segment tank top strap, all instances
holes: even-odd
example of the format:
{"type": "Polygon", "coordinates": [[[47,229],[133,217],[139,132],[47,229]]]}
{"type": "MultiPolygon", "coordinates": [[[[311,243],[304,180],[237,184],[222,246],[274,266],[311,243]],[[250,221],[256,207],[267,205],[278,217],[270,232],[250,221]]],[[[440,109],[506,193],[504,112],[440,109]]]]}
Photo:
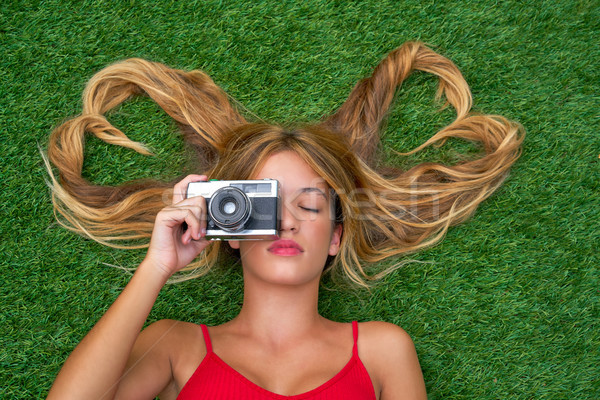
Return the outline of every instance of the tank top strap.
{"type": "Polygon", "coordinates": [[[210,337],[207,326],[203,324],[200,325],[203,335],[207,353],[208,354],[212,353],[212,346],[211,342],[210,337]]]}
{"type": "Polygon", "coordinates": [[[358,357],[358,348],[357,344],[358,338],[358,325],[357,321],[352,321],[353,335],[354,344],[353,345],[353,355],[357,357],[358,357]]]}

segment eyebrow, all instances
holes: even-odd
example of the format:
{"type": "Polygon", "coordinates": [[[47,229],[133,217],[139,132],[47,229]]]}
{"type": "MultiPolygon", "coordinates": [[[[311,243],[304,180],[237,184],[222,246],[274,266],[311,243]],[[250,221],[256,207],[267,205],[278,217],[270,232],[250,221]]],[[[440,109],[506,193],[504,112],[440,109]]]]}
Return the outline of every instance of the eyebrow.
{"type": "Polygon", "coordinates": [[[298,190],[298,194],[311,193],[315,193],[319,194],[325,198],[326,200],[327,198],[327,196],[323,190],[319,188],[315,187],[306,187],[298,190]]]}

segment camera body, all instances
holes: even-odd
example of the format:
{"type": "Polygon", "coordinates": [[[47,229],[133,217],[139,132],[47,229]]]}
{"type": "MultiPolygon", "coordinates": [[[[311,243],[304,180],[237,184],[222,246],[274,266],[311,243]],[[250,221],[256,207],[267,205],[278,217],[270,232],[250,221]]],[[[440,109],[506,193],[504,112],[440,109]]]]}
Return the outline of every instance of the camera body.
{"type": "Polygon", "coordinates": [[[281,203],[279,190],[280,186],[277,180],[266,179],[262,180],[248,180],[226,181],[213,180],[189,183],[186,198],[200,196],[205,197],[207,208],[207,227],[206,238],[216,240],[272,240],[277,239],[280,227],[280,213],[281,203]]]}

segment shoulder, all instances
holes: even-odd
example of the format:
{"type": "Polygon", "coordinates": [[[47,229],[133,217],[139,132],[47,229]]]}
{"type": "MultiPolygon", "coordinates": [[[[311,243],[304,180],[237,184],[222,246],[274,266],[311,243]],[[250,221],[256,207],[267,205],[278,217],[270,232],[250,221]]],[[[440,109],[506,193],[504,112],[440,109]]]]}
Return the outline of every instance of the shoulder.
{"type": "Polygon", "coordinates": [[[369,322],[359,323],[358,348],[362,360],[364,355],[364,361],[371,359],[377,364],[395,359],[400,362],[402,358],[415,352],[415,348],[412,340],[410,336],[405,330],[394,324],[380,321],[371,321],[369,322]]]}
{"type": "Polygon", "coordinates": [[[190,339],[193,339],[201,335],[201,330],[198,325],[186,322],[164,319],[166,320],[160,320],[151,324],[142,331],[136,342],[136,347],[145,352],[147,351],[171,353],[190,339]]]}
{"type": "Polygon", "coordinates": [[[160,320],[149,325],[140,335],[136,344],[136,347],[147,356],[150,353],[154,353],[163,360],[168,360],[168,365],[172,365],[174,376],[179,368],[185,368],[189,363],[193,364],[197,363],[198,358],[203,358],[206,353],[206,349],[200,325],[192,323],[173,320],[160,320]]]}
{"type": "Polygon", "coordinates": [[[151,337],[155,339],[159,339],[168,341],[184,338],[191,336],[196,336],[201,333],[201,329],[199,325],[192,323],[168,319],[165,319],[154,322],[142,331],[142,335],[151,337]]]}
{"type": "Polygon", "coordinates": [[[369,345],[376,345],[380,344],[379,342],[383,340],[387,345],[392,344],[403,346],[409,345],[412,346],[412,340],[407,332],[397,325],[391,323],[380,321],[371,321],[359,323],[359,332],[360,334],[359,339],[365,339],[369,345]]]}
{"type": "Polygon", "coordinates": [[[160,392],[162,397],[168,398],[175,397],[178,387],[188,379],[199,359],[203,358],[206,352],[200,326],[190,323],[172,320],[161,320],[151,324],[141,332],[136,341],[128,361],[127,372],[122,378],[117,395],[118,398],[134,398],[133,394],[138,397],[151,397],[160,392]]]}
{"type": "Polygon", "coordinates": [[[358,349],[360,357],[371,377],[375,388],[380,392],[382,400],[389,398],[424,398],[425,390],[421,369],[413,341],[408,333],[403,329],[394,324],[378,321],[359,323],[358,349]],[[415,394],[407,396],[405,394],[415,394]]]}

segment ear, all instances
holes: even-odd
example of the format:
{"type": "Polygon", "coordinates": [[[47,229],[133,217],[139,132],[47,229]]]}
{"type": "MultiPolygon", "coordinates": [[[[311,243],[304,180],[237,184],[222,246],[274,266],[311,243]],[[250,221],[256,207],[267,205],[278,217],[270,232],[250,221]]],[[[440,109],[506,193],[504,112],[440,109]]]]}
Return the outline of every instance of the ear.
{"type": "Polygon", "coordinates": [[[229,240],[228,242],[230,247],[233,249],[238,250],[240,247],[240,242],[237,240],[229,240]]]}
{"type": "Polygon", "coordinates": [[[337,224],[336,226],[335,224],[333,231],[328,254],[331,256],[335,256],[338,252],[340,247],[341,242],[342,230],[342,224],[337,224]]]}

